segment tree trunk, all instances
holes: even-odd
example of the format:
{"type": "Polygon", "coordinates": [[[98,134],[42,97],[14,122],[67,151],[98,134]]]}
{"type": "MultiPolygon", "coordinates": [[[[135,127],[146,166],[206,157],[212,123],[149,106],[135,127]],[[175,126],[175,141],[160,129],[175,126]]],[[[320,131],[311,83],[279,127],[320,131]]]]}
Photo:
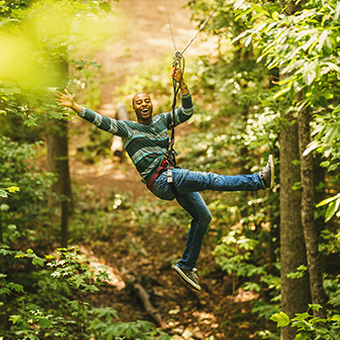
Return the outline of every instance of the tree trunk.
{"type": "Polygon", "coordinates": [[[68,220],[71,210],[72,199],[71,186],[71,182],[69,170],[68,153],[68,122],[63,120],[54,120],[53,125],[47,138],[48,162],[48,171],[57,174],[57,181],[52,186],[52,191],[56,196],[49,196],[49,206],[58,206],[60,203],[61,211],[61,247],[67,247],[68,220]],[[56,199],[57,195],[58,199],[56,199]]]}
{"type": "MultiPolygon", "coordinates": [[[[306,311],[310,300],[310,290],[308,272],[298,279],[287,278],[287,274],[294,272],[301,265],[307,266],[306,252],[301,217],[301,194],[300,190],[293,190],[293,185],[300,180],[300,166],[294,165],[294,161],[298,163],[299,159],[299,140],[297,123],[293,123],[295,119],[292,113],[289,113],[282,117],[284,122],[281,126],[280,135],[280,214],[281,272],[281,288],[282,310],[290,317],[294,317],[296,313],[302,312],[306,311]]],[[[281,4],[286,15],[292,15],[298,10],[301,5],[293,1],[281,0],[281,4]]],[[[281,329],[281,340],[294,340],[296,333],[296,328],[288,326],[281,329]]],[[[280,74],[281,79],[285,77],[285,74],[280,74]]]]}
{"type": "MultiPolygon", "coordinates": [[[[323,287],[323,282],[320,263],[320,259],[318,247],[318,235],[314,218],[314,184],[313,161],[312,155],[311,153],[303,157],[303,153],[310,142],[310,114],[308,110],[301,110],[298,114],[300,164],[302,196],[301,217],[307,253],[307,258],[310,281],[310,286],[312,301],[313,304],[318,304],[323,305],[325,301],[325,295],[323,287]]],[[[325,309],[321,309],[318,311],[314,310],[314,316],[325,317],[325,309]]],[[[301,101],[301,92],[298,95],[298,101],[301,101]]]]}
{"type": "MultiPolygon", "coordinates": [[[[296,279],[288,278],[287,274],[295,272],[300,265],[307,266],[305,246],[301,222],[301,192],[298,190],[293,190],[293,185],[300,180],[300,168],[293,162],[299,159],[298,136],[298,129],[296,123],[292,124],[293,117],[284,117],[289,121],[281,126],[280,135],[280,238],[281,260],[281,282],[282,310],[290,317],[294,317],[296,313],[306,311],[310,300],[309,283],[308,275],[306,273],[302,278],[296,279]]],[[[296,329],[292,327],[288,326],[281,329],[281,340],[291,340],[295,338],[296,329]]]]}
{"type": "MultiPolygon", "coordinates": [[[[68,222],[69,216],[72,210],[72,200],[71,183],[68,158],[68,122],[64,120],[53,120],[49,126],[47,135],[48,171],[57,174],[57,181],[52,185],[52,190],[55,195],[49,197],[49,206],[56,206],[60,204],[61,212],[61,230],[60,239],[61,247],[67,247],[68,231],[68,222]],[[59,198],[57,203],[56,196],[59,198]]],[[[58,74],[63,84],[58,84],[58,87],[65,88],[69,76],[67,59],[61,59],[57,64],[58,74]]],[[[62,46],[59,52],[61,56],[67,55],[66,47],[62,46]]]]}

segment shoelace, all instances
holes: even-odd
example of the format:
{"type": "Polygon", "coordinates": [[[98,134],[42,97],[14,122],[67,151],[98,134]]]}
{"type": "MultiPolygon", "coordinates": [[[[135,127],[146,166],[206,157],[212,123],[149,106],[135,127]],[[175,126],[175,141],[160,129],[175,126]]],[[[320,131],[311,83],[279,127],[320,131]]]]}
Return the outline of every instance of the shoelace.
{"type": "Polygon", "coordinates": [[[195,269],[194,267],[192,271],[188,271],[188,276],[192,279],[194,279],[194,281],[198,281],[198,277],[196,273],[197,271],[196,267],[195,269]]]}

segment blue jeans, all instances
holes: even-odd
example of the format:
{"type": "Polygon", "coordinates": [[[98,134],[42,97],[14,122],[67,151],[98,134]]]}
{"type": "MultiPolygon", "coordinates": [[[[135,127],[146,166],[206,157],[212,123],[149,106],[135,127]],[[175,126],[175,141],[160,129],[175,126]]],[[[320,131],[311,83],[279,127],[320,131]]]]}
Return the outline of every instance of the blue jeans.
{"type": "MultiPolygon", "coordinates": [[[[177,168],[173,170],[173,180],[179,195],[176,198],[177,202],[193,217],[191,224],[184,252],[182,258],[177,264],[181,269],[190,270],[194,268],[199,255],[204,235],[209,226],[212,217],[210,212],[199,192],[206,190],[225,191],[256,191],[261,189],[265,189],[265,185],[257,173],[250,175],[227,176],[210,173],[189,171],[189,170],[177,168]]],[[[158,197],[165,200],[173,200],[175,197],[170,187],[167,182],[166,172],[164,172],[154,181],[154,188],[152,192],[158,197]]]]}

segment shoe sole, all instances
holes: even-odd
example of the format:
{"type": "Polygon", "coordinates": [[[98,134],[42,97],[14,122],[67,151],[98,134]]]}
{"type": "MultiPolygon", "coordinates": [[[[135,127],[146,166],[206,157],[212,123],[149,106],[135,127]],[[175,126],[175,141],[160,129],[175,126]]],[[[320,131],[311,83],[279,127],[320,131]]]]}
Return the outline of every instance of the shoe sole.
{"type": "Polygon", "coordinates": [[[188,278],[185,274],[179,267],[175,265],[173,268],[180,276],[184,281],[190,285],[190,286],[198,291],[202,290],[201,289],[201,287],[197,284],[188,278]]]}
{"type": "Polygon", "coordinates": [[[273,155],[269,155],[269,159],[268,159],[270,163],[271,170],[271,174],[270,185],[269,189],[272,189],[274,187],[275,177],[275,166],[274,162],[273,155]]]}

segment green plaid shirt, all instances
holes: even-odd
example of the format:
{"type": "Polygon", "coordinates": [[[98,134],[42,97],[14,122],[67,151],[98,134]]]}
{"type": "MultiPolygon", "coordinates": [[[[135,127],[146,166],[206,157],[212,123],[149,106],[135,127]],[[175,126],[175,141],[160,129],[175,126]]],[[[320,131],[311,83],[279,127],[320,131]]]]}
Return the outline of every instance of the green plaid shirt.
{"type": "MultiPolygon", "coordinates": [[[[153,175],[161,164],[163,160],[169,144],[169,137],[168,128],[171,121],[172,112],[162,113],[154,116],[150,125],[146,125],[133,121],[123,121],[114,119],[95,112],[87,108],[82,107],[79,116],[87,120],[95,125],[99,128],[115,135],[122,137],[124,147],[136,168],[140,174],[144,183],[153,175]]],[[[181,96],[181,107],[175,110],[175,126],[179,125],[190,118],[193,113],[193,106],[190,92],[188,94],[181,96]]]]}

